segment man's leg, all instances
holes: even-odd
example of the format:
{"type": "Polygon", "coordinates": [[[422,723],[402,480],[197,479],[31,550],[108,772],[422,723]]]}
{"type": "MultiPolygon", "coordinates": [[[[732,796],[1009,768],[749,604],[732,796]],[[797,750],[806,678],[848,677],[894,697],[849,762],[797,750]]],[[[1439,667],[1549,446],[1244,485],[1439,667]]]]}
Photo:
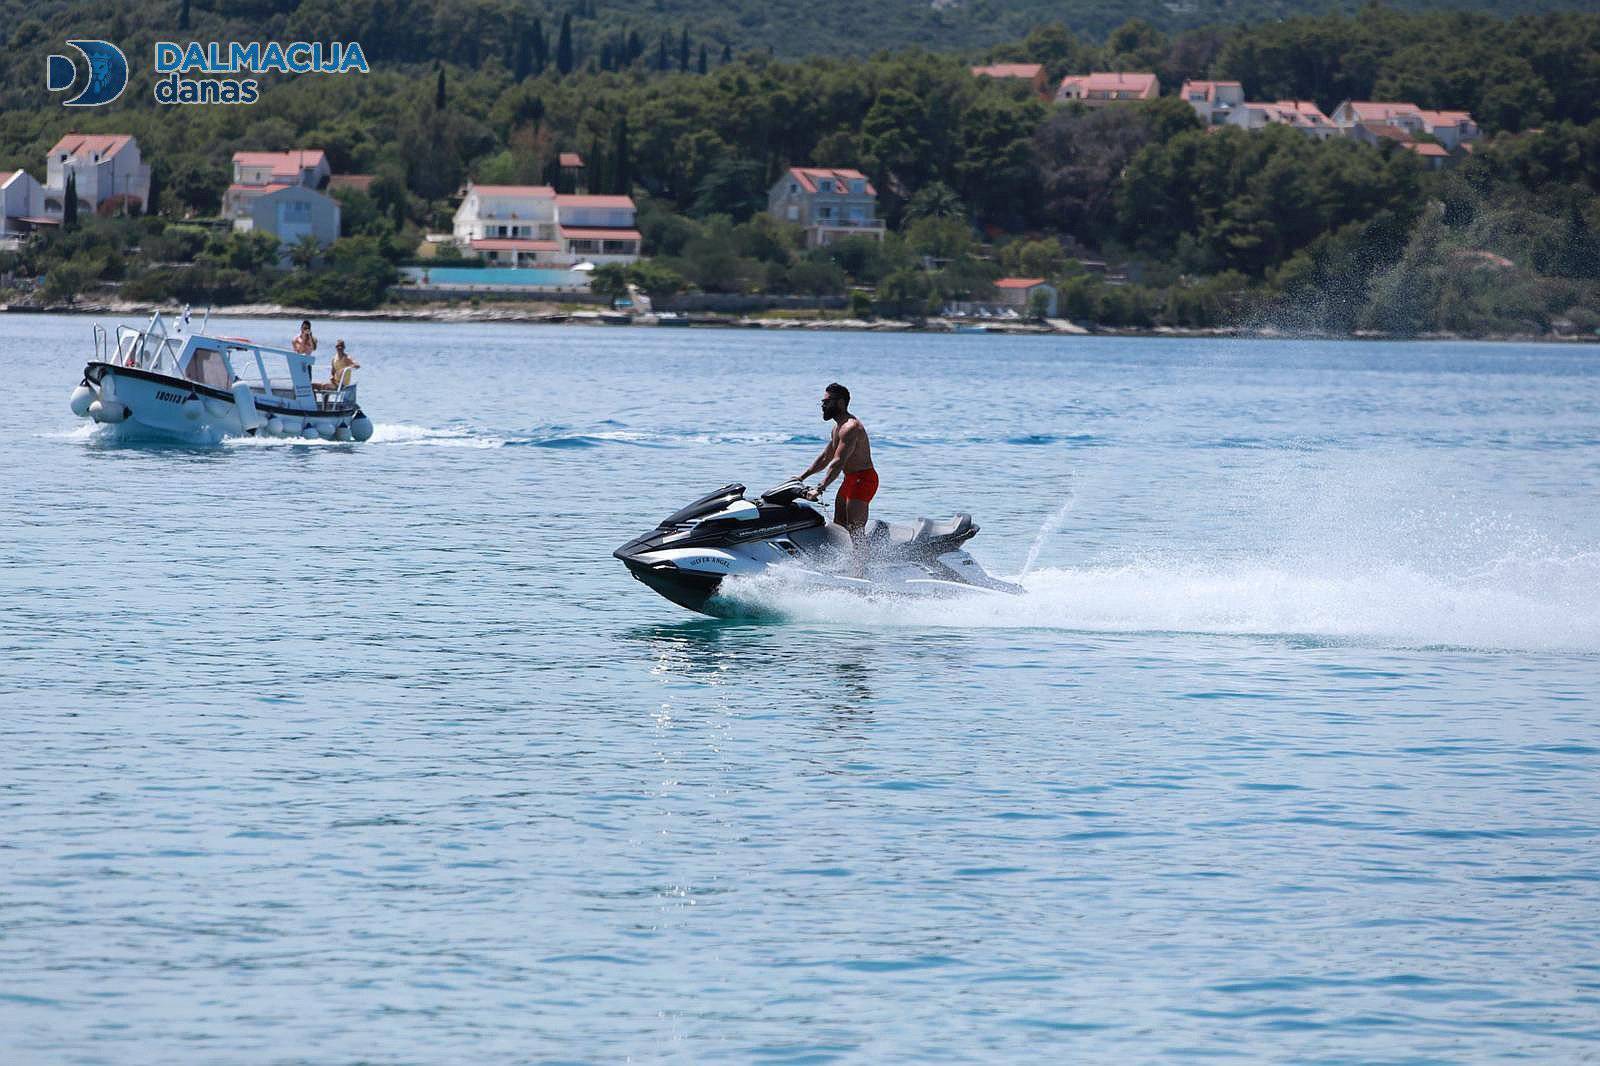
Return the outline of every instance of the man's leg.
{"type": "Polygon", "coordinates": [[[859,542],[868,521],[869,505],[867,500],[850,499],[841,502],[844,520],[840,523],[850,530],[852,537],[859,542]]]}

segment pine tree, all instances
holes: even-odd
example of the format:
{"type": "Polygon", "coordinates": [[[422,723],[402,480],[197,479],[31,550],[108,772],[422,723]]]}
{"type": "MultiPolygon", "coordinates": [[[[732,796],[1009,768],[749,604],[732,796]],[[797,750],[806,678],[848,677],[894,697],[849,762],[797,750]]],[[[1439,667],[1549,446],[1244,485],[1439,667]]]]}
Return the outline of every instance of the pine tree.
{"type": "Polygon", "coordinates": [[[706,46],[703,42],[699,48],[697,69],[699,74],[704,75],[708,72],[708,59],[706,46]]]}
{"type": "Polygon", "coordinates": [[[78,207],[77,186],[74,172],[69,172],[65,183],[62,227],[63,231],[71,231],[77,229],[78,217],[78,207]]]}
{"type": "Polygon", "coordinates": [[[533,72],[536,77],[543,74],[549,62],[548,45],[542,29],[542,19],[536,18],[533,25],[532,35],[533,72]]]}
{"type": "Polygon", "coordinates": [[[442,112],[446,107],[447,100],[446,87],[446,76],[441,64],[437,69],[435,100],[435,109],[442,112]]]}
{"type": "Polygon", "coordinates": [[[685,26],[681,34],[678,52],[678,68],[680,72],[687,72],[689,66],[690,50],[689,36],[687,26],[685,26]]]}
{"type": "Polygon", "coordinates": [[[556,53],[556,62],[559,73],[563,75],[570,74],[574,67],[572,28],[572,15],[569,10],[563,17],[560,29],[556,53]]]}
{"type": "Polygon", "coordinates": [[[189,30],[191,22],[191,0],[182,0],[178,23],[178,30],[185,31],[189,30]]]}

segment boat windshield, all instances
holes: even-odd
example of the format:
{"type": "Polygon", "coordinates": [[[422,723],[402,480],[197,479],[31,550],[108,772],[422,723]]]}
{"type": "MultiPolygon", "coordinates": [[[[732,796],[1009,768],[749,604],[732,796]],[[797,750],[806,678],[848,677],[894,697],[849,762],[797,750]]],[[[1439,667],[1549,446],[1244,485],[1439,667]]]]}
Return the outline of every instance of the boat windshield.
{"type": "Polygon", "coordinates": [[[231,383],[228,368],[222,357],[221,351],[215,348],[197,347],[191,354],[185,373],[187,378],[198,383],[220,389],[228,389],[231,383]]]}

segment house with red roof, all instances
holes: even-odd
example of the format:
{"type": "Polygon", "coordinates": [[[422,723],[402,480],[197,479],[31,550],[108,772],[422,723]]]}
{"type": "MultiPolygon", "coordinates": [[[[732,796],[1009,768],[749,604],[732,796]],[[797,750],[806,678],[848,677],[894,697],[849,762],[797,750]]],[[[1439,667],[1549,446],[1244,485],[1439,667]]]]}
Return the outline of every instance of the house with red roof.
{"type": "Polygon", "coordinates": [[[1154,99],[1159,95],[1159,82],[1155,73],[1139,72],[1096,72],[1085,75],[1070,75],[1062,79],[1055,94],[1056,102],[1078,101],[1090,107],[1100,107],[1115,103],[1154,99]]]}
{"type": "Polygon", "coordinates": [[[1004,81],[1017,80],[1026,82],[1038,94],[1045,95],[1047,83],[1045,70],[1042,64],[1032,63],[996,63],[971,67],[971,72],[974,77],[995,79],[1004,81]]]}
{"type": "Polygon", "coordinates": [[[804,247],[821,247],[847,237],[860,236],[882,241],[886,225],[876,214],[876,190],[860,170],[847,168],[791,167],[769,189],[769,215],[802,228],[804,247]]]}
{"type": "Polygon", "coordinates": [[[469,182],[453,223],[455,244],[495,264],[514,268],[567,267],[586,260],[600,266],[606,263],[633,263],[639,258],[642,238],[636,227],[636,206],[630,196],[561,194],[548,185],[482,185],[469,182]]]}
{"type": "Polygon", "coordinates": [[[1455,110],[1426,110],[1408,102],[1375,102],[1346,100],[1336,108],[1331,118],[1344,135],[1374,146],[1389,141],[1398,143],[1420,156],[1432,170],[1448,165],[1454,154],[1470,152],[1481,133],[1469,112],[1455,110]],[[1423,133],[1433,138],[1438,144],[1422,139],[1423,133]]]}
{"type": "Polygon", "coordinates": [[[142,161],[137,140],[130,134],[91,134],[67,133],[48,152],[44,187],[43,216],[59,219],[64,212],[65,190],[68,175],[74,178],[79,211],[110,214],[122,211],[142,212],[149,195],[150,167],[142,161]]]}
{"type": "Polygon", "coordinates": [[[1312,101],[1244,102],[1232,110],[1225,123],[1249,130],[1259,129],[1272,125],[1286,125],[1299,130],[1314,139],[1323,140],[1337,135],[1340,131],[1332,122],[1312,101]]]}
{"type": "Polygon", "coordinates": [[[1236,81],[1189,80],[1184,82],[1180,90],[1180,98],[1193,107],[1203,123],[1210,125],[1226,122],[1235,108],[1244,104],[1244,95],[1241,83],[1236,81]]]}
{"type": "Polygon", "coordinates": [[[340,205],[326,192],[333,176],[323,149],[297,149],[288,151],[238,151],[232,155],[233,180],[223,196],[223,217],[230,219],[236,232],[262,232],[277,237],[285,260],[289,249],[309,236],[325,247],[338,239],[340,231],[340,205]]]}
{"type": "Polygon", "coordinates": [[[1043,293],[1046,311],[1044,318],[1054,318],[1057,314],[1058,291],[1042,278],[1002,277],[994,282],[998,297],[997,301],[1002,307],[1012,308],[1024,313],[1030,310],[1035,293],[1043,293]]]}

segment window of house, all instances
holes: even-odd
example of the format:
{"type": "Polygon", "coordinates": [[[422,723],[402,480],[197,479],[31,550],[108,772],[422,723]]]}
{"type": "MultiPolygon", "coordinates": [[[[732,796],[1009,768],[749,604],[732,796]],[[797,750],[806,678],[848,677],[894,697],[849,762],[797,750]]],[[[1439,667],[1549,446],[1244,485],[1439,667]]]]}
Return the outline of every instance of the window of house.
{"type": "Polygon", "coordinates": [[[830,206],[822,206],[818,208],[818,217],[824,220],[831,220],[833,217],[833,208],[830,206]]]}
{"type": "Polygon", "coordinates": [[[787,219],[792,222],[798,221],[799,215],[799,210],[797,205],[790,204],[786,209],[787,219]]]}
{"type": "Polygon", "coordinates": [[[832,186],[829,180],[824,179],[818,182],[818,192],[827,193],[832,191],[832,186]]]}
{"type": "Polygon", "coordinates": [[[860,179],[854,179],[851,183],[851,191],[856,194],[864,194],[865,190],[865,182],[860,179]]]}

